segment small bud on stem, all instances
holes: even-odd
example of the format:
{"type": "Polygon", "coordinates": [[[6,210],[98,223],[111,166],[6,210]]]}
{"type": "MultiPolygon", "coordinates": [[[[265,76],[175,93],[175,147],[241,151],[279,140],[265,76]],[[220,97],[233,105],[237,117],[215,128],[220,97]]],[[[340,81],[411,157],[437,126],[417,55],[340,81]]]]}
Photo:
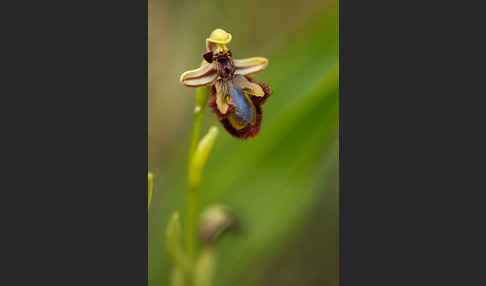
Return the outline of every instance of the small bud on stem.
{"type": "Polygon", "coordinates": [[[205,210],[201,215],[199,229],[200,235],[202,239],[207,245],[211,245],[224,233],[229,229],[236,224],[236,220],[234,216],[231,212],[229,207],[222,205],[213,205],[205,210]]]}

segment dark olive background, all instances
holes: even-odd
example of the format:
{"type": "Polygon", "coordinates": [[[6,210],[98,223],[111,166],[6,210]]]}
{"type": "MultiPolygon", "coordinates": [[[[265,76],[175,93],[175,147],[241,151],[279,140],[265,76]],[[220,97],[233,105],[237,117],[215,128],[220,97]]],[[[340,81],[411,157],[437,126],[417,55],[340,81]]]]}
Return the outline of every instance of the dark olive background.
{"type": "Polygon", "coordinates": [[[205,39],[214,28],[222,28],[234,35],[229,47],[236,59],[262,55],[270,60],[266,70],[254,76],[256,80],[265,81],[274,92],[263,107],[263,120],[260,134],[254,139],[240,141],[227,134],[207,109],[201,133],[205,134],[210,126],[216,125],[220,132],[203,174],[202,193],[201,197],[203,206],[215,203],[223,203],[233,208],[241,222],[241,232],[224,236],[217,246],[217,266],[214,285],[338,285],[338,104],[338,4],[337,0],[273,1],[165,1],[149,0],[149,169],[155,176],[154,190],[149,217],[149,286],[168,285],[171,264],[164,246],[164,234],[169,215],[179,210],[184,222],[186,185],[186,163],[189,138],[191,132],[195,90],[181,85],[178,80],[181,73],[199,66],[205,45],[205,39]]]}

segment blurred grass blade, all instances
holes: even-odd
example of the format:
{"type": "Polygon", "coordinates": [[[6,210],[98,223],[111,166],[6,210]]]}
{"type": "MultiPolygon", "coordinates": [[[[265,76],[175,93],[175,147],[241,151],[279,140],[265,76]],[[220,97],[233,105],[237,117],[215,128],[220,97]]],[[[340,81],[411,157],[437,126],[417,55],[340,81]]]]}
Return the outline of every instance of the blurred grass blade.
{"type": "Polygon", "coordinates": [[[152,195],[153,183],[153,174],[150,172],[148,172],[148,207],[150,207],[152,195]]]}
{"type": "Polygon", "coordinates": [[[172,273],[171,282],[171,286],[183,286],[185,285],[184,280],[184,271],[179,268],[181,267],[174,266],[172,273]]]}
{"type": "Polygon", "coordinates": [[[176,211],[172,216],[167,226],[166,233],[166,246],[169,253],[173,260],[176,267],[186,270],[191,269],[184,254],[181,245],[181,227],[180,222],[179,215],[176,211]]]}

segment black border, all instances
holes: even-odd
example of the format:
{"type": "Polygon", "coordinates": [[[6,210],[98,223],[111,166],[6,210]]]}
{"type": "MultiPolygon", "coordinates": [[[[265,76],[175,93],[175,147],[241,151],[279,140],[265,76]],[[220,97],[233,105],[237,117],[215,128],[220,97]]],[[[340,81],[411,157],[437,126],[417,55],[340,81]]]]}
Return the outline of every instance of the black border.
{"type": "MultiPolygon", "coordinates": [[[[147,275],[147,55],[148,1],[83,1],[71,3],[37,3],[4,9],[12,19],[6,19],[8,32],[2,41],[8,50],[3,65],[8,74],[3,83],[9,90],[3,93],[6,129],[3,133],[4,153],[3,200],[7,221],[2,234],[11,241],[3,244],[13,253],[3,253],[10,265],[4,274],[19,284],[30,278],[36,283],[103,285],[147,285],[147,275]]],[[[483,201],[472,199],[468,190],[483,192],[482,182],[474,182],[464,169],[470,166],[465,159],[478,157],[471,149],[476,140],[464,136],[484,133],[480,121],[469,114],[482,114],[471,101],[461,98],[469,94],[481,97],[481,89],[469,88],[471,81],[461,75],[471,73],[467,66],[456,70],[452,65],[472,53],[451,44],[465,37],[447,33],[471,29],[460,26],[459,4],[449,12],[444,5],[429,7],[422,1],[419,6],[408,2],[340,1],[340,285],[437,285],[452,281],[458,286],[471,279],[473,271],[464,268],[474,267],[463,253],[477,253],[470,242],[477,237],[470,229],[482,229],[482,221],[472,222],[483,201]],[[455,29],[439,24],[454,23],[455,29]],[[441,15],[454,16],[447,19],[438,19],[441,15]],[[423,11],[432,11],[430,19],[423,11]],[[444,101],[449,94],[455,100],[444,101]]],[[[464,48],[475,47],[467,42],[464,48]]]]}
{"type": "Polygon", "coordinates": [[[476,75],[483,73],[465,64],[477,65],[480,52],[474,53],[470,50],[474,45],[466,44],[459,39],[476,39],[473,29],[479,26],[473,24],[474,16],[470,5],[440,4],[424,1],[417,3],[402,1],[340,1],[340,285],[476,285],[484,284],[484,278],[475,258],[480,257],[478,249],[483,249],[484,235],[477,235],[478,226],[485,224],[476,211],[485,200],[473,198],[478,190],[484,190],[483,176],[473,177],[485,168],[470,163],[483,157],[484,141],[477,138],[476,134],[483,134],[484,124],[475,116],[482,113],[484,105],[473,101],[484,88],[471,86],[476,75]]]}
{"type": "Polygon", "coordinates": [[[8,20],[10,33],[3,40],[6,47],[11,47],[7,54],[9,59],[3,65],[9,72],[9,79],[4,83],[12,88],[3,98],[17,102],[3,104],[12,114],[5,116],[11,127],[2,135],[3,141],[13,143],[4,148],[11,158],[4,157],[12,176],[5,173],[3,181],[11,184],[2,188],[4,193],[15,197],[1,200],[12,207],[4,217],[14,221],[10,230],[8,226],[1,232],[15,239],[5,244],[13,253],[4,255],[9,266],[4,272],[14,280],[3,285],[28,285],[24,280],[32,279],[33,284],[66,285],[147,285],[148,277],[147,207],[148,121],[147,107],[148,1],[78,1],[57,3],[47,2],[27,4],[23,2],[5,9],[12,18],[8,20]]]}

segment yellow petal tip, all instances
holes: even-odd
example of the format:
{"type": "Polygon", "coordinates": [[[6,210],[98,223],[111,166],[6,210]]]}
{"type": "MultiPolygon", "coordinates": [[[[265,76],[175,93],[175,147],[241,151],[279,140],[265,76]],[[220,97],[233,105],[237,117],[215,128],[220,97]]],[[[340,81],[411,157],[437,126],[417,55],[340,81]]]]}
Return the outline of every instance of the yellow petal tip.
{"type": "Polygon", "coordinates": [[[232,35],[222,29],[218,28],[219,29],[216,29],[212,32],[207,40],[209,42],[217,44],[227,44],[231,41],[232,37],[232,35]]]}

